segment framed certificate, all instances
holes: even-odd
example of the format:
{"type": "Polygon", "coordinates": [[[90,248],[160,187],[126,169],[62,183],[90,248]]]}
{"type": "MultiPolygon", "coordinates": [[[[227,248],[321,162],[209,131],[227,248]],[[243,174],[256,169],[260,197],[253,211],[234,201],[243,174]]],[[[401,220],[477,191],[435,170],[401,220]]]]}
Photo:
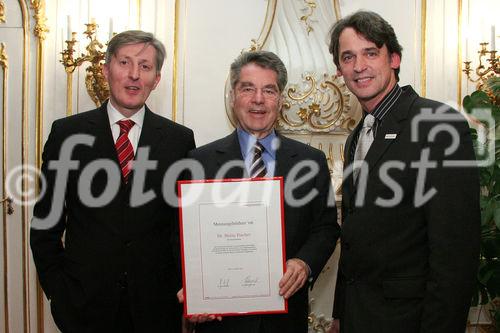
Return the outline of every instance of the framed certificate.
{"type": "Polygon", "coordinates": [[[223,316],[266,313],[287,313],[287,302],[279,293],[279,282],[285,272],[285,255],[283,205],[283,177],[270,178],[179,181],[178,186],[180,213],[180,227],[184,304],[184,316],[189,317],[196,314],[214,314],[223,316]]]}

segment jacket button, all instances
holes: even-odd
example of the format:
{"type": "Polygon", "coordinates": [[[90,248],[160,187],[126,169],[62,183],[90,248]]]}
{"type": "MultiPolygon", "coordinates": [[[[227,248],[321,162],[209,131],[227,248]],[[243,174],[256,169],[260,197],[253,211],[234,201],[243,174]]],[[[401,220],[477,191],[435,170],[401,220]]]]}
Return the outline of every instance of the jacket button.
{"type": "Polygon", "coordinates": [[[117,285],[121,290],[127,289],[128,285],[127,276],[128,275],[126,271],[125,271],[119,279],[117,283],[117,285]]]}
{"type": "Polygon", "coordinates": [[[354,278],[350,278],[347,280],[347,284],[352,284],[356,281],[355,280],[354,278]]]}

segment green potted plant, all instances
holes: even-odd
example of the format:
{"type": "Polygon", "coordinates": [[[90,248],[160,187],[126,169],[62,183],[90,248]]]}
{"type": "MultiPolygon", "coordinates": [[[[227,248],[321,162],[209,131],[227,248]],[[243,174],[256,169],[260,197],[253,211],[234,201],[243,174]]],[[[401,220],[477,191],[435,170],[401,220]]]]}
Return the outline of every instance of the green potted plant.
{"type": "Polygon", "coordinates": [[[495,76],[488,79],[480,90],[474,92],[463,99],[463,106],[465,111],[472,115],[474,109],[489,109],[495,124],[489,124],[484,120],[478,120],[478,129],[471,129],[475,147],[479,159],[493,161],[487,165],[479,167],[481,191],[481,242],[480,263],[477,281],[477,292],[473,300],[473,305],[480,305],[487,309],[496,332],[500,332],[500,78],[495,76]],[[480,156],[485,146],[492,145],[494,140],[494,156],[480,156]],[[492,133],[487,133],[487,129],[496,131],[493,139],[492,133]],[[478,135],[483,131],[486,135],[478,135]]]}

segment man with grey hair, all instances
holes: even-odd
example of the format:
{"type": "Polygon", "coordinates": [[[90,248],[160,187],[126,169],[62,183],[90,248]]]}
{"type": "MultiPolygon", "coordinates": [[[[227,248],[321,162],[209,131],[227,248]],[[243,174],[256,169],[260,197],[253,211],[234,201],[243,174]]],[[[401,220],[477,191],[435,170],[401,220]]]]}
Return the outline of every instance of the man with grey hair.
{"type": "Polygon", "coordinates": [[[451,333],[464,332],[478,268],[480,219],[479,204],[479,184],[474,152],[467,123],[459,113],[442,103],[422,98],[409,86],[398,86],[402,49],[391,25],[375,12],[359,11],[338,21],[331,30],[330,50],[339,75],[342,75],[347,86],[358,99],[363,109],[363,118],[344,144],[345,160],[342,200],[342,230],[341,253],[334,304],[332,332],[353,333],[377,332],[390,333],[419,333],[428,332],[451,333]]]}
{"type": "MultiPolygon", "coordinates": [[[[321,151],[276,133],[274,126],[283,103],[282,93],[287,83],[287,71],[281,60],[274,53],[266,51],[257,51],[242,53],[231,65],[230,78],[231,85],[230,102],[238,125],[236,130],[226,137],[199,148],[190,153],[190,157],[200,162],[204,167],[206,179],[215,178],[218,173],[227,163],[236,161],[238,166],[229,169],[223,178],[238,178],[284,176],[284,218],[286,246],[286,270],[278,286],[274,286],[288,302],[288,314],[253,315],[225,317],[220,321],[200,322],[196,328],[196,333],[234,333],[253,333],[276,332],[299,333],[308,332],[308,287],[312,285],[333,251],[340,231],[336,219],[336,210],[329,172],[325,156],[321,151]],[[290,172],[294,167],[297,172],[294,176],[290,172]],[[309,200],[301,200],[309,196],[309,200]]],[[[208,319],[202,316],[202,320],[208,319]]]]}
{"type": "Polygon", "coordinates": [[[40,283],[50,302],[54,320],[61,332],[181,332],[181,310],[175,295],[181,287],[179,269],[177,209],[163,196],[164,190],[175,193],[175,182],[162,185],[167,169],[195,147],[192,131],[152,112],[144,103],[160,81],[160,72],[165,56],[165,47],[150,33],[136,30],[119,33],[109,41],[103,72],[110,89],[110,98],[97,109],[54,121],[43,154],[42,175],[44,180],[40,198],[34,208],[31,236],[31,245],[40,283]],[[134,202],[136,193],[148,193],[152,198],[146,202],[134,202]],[[142,155],[153,168],[134,168],[142,155]],[[65,167],[68,171],[65,178],[59,183],[59,170],[65,167]],[[66,146],[76,138],[80,139],[68,154],[66,146]],[[61,166],[64,155],[72,159],[65,164],[61,166]],[[109,198],[105,194],[114,187],[115,192],[109,198]],[[52,213],[62,206],[60,213],[52,213]],[[88,173],[93,168],[97,168],[94,173],[88,173]],[[63,184],[64,190],[57,189],[63,184]]]}

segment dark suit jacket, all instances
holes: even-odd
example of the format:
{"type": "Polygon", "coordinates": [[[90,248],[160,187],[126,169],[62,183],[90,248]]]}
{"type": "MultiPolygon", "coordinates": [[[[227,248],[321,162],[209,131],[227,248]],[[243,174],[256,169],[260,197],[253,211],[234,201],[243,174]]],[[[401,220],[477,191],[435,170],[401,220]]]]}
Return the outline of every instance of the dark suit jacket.
{"type": "MultiPolygon", "coordinates": [[[[106,174],[102,169],[92,177],[82,177],[82,171],[91,163],[101,159],[108,162],[98,162],[96,166],[103,166],[107,163],[116,168],[114,176],[119,177],[118,160],[104,102],[100,108],[55,121],[43,152],[42,174],[45,179],[45,193],[34,206],[34,218],[31,231],[31,246],[41,285],[51,302],[52,312],[56,323],[63,332],[114,332],[115,317],[123,287],[127,288],[134,324],[142,332],[175,331],[168,328],[179,327],[179,314],[176,295],[181,286],[178,271],[178,231],[176,209],[167,203],[162,193],[162,180],[168,168],[195,147],[192,131],[155,114],[146,108],[138,149],[149,147],[149,160],[157,163],[156,169],[147,171],[142,192],[152,191],[154,198],[146,203],[135,207],[130,204],[131,188],[137,174],[132,173],[126,185],[121,180],[117,194],[99,200],[99,207],[89,207],[82,199],[81,192],[91,193],[95,197],[100,196],[109,184],[106,174]],[[57,173],[48,165],[59,159],[61,147],[74,134],[87,134],[96,140],[91,146],[80,144],[75,146],[71,156],[79,165],[69,171],[68,179],[63,179],[67,189],[58,198],[55,194],[57,173]],[[63,213],[49,221],[54,226],[46,230],[42,229],[42,220],[49,215],[54,203],[64,202],[63,213]],[[61,237],[65,231],[64,246],[61,237]]],[[[173,195],[176,187],[173,182],[167,186],[173,195]]]]}
{"type": "MultiPolygon", "coordinates": [[[[299,258],[308,264],[312,272],[312,280],[316,279],[333,251],[340,232],[337,222],[336,208],[334,200],[328,201],[331,184],[327,163],[324,154],[320,151],[304,144],[279,135],[280,145],[276,155],[275,176],[284,176],[284,185],[285,207],[284,212],[285,224],[286,258],[299,258]],[[291,184],[287,182],[291,180],[288,176],[291,169],[300,161],[311,161],[319,167],[319,172],[313,177],[292,191],[291,184]],[[318,194],[306,204],[294,208],[286,199],[291,194],[296,199],[302,198],[313,190],[317,190],[318,194]]],[[[196,333],[204,332],[251,333],[259,332],[259,327],[264,327],[270,331],[293,333],[307,332],[308,301],[307,284],[290,298],[288,305],[289,313],[281,315],[259,315],[232,317],[226,317],[220,322],[215,321],[197,326],[196,333]]],[[[206,179],[212,179],[224,163],[234,160],[243,160],[236,131],[226,137],[204,146],[190,153],[190,157],[200,162],[204,167],[206,179]]],[[[231,168],[224,178],[237,178],[248,177],[245,170],[241,168],[231,168]]],[[[296,179],[310,171],[306,168],[301,168],[296,179]]]]}
{"type": "MultiPolygon", "coordinates": [[[[383,120],[377,131],[375,139],[365,159],[369,166],[364,205],[356,206],[356,196],[361,193],[362,180],[355,188],[351,174],[344,179],[342,206],[343,210],[342,245],[333,316],[340,319],[343,333],[372,332],[402,333],[423,332],[456,333],[464,331],[478,264],[480,219],[478,174],[476,168],[459,166],[455,167],[443,166],[443,161],[475,160],[468,125],[457,112],[440,103],[419,97],[410,86],[406,86],[400,98],[383,120]],[[434,167],[428,168],[425,175],[411,162],[423,161],[422,155],[428,154],[428,160],[436,162],[434,167]],[[400,192],[401,202],[384,207],[376,198],[391,199],[400,192]],[[421,109],[439,110],[430,119],[418,121],[421,109]],[[420,197],[433,188],[437,193],[423,203],[420,197]],[[446,151],[452,142],[460,140],[455,150],[446,151]],[[427,138],[437,129],[441,130],[432,141],[427,138]],[[397,161],[387,170],[382,169],[391,161],[397,161]],[[412,132],[418,134],[412,141],[412,132]],[[393,139],[387,134],[397,134],[393,139]],[[418,188],[419,183],[424,185],[423,189],[418,188]]],[[[345,152],[345,167],[351,164],[351,148],[353,137],[359,130],[360,124],[347,140],[345,152]]]]}

